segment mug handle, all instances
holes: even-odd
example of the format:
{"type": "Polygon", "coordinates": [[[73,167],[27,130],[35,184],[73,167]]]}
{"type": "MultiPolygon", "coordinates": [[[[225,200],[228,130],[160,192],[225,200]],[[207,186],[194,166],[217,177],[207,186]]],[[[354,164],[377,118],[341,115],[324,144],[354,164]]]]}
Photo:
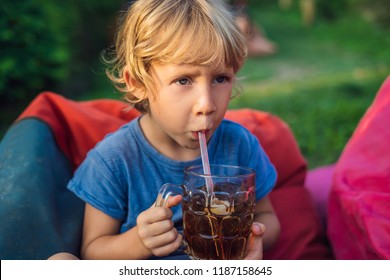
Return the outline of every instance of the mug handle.
{"type": "MultiPolygon", "coordinates": [[[[184,191],[182,190],[184,190],[183,186],[169,183],[165,183],[160,189],[156,200],[155,207],[166,207],[168,201],[170,196],[181,195],[183,195],[184,191]]],[[[183,240],[178,250],[180,252],[187,253],[187,247],[188,249],[187,243],[183,240]]]]}
{"type": "Polygon", "coordinates": [[[155,207],[166,207],[168,201],[170,196],[181,195],[183,195],[183,188],[182,186],[169,183],[167,183],[163,185],[159,191],[158,195],[156,200],[155,207]]]}

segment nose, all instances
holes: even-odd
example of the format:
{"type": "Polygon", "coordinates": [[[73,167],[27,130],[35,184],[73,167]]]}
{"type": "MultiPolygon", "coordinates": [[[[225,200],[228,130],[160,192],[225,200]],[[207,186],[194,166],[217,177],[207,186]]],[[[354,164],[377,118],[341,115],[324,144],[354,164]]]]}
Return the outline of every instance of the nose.
{"type": "Polygon", "coordinates": [[[213,100],[212,90],[210,86],[206,86],[208,87],[202,87],[199,91],[197,95],[197,98],[196,103],[194,107],[194,111],[195,115],[208,115],[216,111],[216,105],[214,99],[213,100]]]}

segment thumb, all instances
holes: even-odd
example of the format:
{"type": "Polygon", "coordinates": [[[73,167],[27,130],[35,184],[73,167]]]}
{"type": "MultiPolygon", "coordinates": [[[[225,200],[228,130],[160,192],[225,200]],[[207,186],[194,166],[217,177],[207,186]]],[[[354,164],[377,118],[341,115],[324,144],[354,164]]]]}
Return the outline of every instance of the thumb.
{"type": "Polygon", "coordinates": [[[154,205],[152,205],[156,207],[160,207],[164,206],[170,208],[176,206],[180,204],[182,200],[182,195],[169,196],[166,201],[159,195],[154,205]]]}
{"type": "Polygon", "coordinates": [[[262,239],[266,229],[264,224],[256,222],[255,221],[252,225],[251,230],[252,231],[250,235],[248,240],[247,253],[245,259],[252,260],[258,260],[263,258],[263,241],[262,239]]]}
{"type": "Polygon", "coordinates": [[[182,195],[177,195],[173,196],[170,196],[168,199],[168,201],[166,205],[169,208],[171,208],[180,204],[182,200],[182,195]]]}
{"type": "Polygon", "coordinates": [[[266,228],[264,224],[257,222],[253,222],[251,229],[252,231],[252,235],[259,236],[257,237],[262,237],[264,234],[266,230],[266,228]]]}

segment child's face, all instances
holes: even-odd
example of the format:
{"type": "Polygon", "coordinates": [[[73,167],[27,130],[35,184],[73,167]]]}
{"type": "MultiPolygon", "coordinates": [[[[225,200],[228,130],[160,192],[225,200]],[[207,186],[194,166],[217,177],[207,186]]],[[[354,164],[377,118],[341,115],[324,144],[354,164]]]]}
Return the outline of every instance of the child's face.
{"type": "Polygon", "coordinates": [[[145,134],[154,146],[161,146],[160,152],[166,148],[174,150],[180,149],[184,152],[189,149],[188,153],[194,154],[194,150],[199,153],[198,131],[205,131],[208,140],[221,122],[227,109],[231,96],[235,74],[232,68],[220,68],[216,70],[206,66],[199,66],[187,64],[180,65],[172,64],[152,64],[152,75],[156,82],[158,91],[155,98],[149,97],[150,111],[145,117],[143,129],[145,134]]]}

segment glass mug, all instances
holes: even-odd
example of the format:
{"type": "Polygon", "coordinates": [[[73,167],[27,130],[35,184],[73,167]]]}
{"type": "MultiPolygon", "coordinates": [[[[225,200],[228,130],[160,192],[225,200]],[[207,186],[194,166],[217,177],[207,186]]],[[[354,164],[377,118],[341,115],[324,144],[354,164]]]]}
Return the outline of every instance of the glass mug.
{"type": "Polygon", "coordinates": [[[182,185],[166,184],[161,187],[155,206],[165,206],[169,197],[179,194],[183,196],[182,206],[183,216],[183,232],[185,252],[193,259],[211,259],[215,260],[238,259],[244,258],[254,216],[255,200],[255,171],[246,167],[223,165],[210,165],[211,175],[204,175],[203,167],[200,165],[187,167],[184,172],[184,181],[182,185]],[[207,179],[212,184],[209,191],[206,184],[207,179]]]}

